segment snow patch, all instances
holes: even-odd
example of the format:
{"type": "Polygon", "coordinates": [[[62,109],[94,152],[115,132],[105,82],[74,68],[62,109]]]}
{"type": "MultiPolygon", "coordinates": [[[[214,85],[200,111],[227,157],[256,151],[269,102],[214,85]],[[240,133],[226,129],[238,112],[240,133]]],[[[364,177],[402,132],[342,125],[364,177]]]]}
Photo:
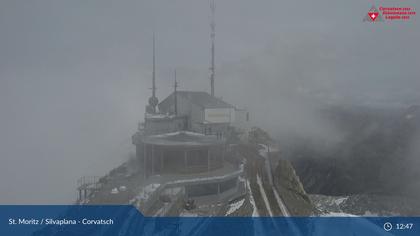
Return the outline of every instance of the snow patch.
{"type": "Polygon", "coordinates": [[[117,188],[113,188],[111,191],[111,194],[118,194],[119,192],[117,188]]]}
{"type": "Polygon", "coordinates": [[[350,214],[342,212],[330,212],[323,214],[320,216],[329,217],[359,217],[356,215],[350,214]]]}
{"type": "Polygon", "coordinates": [[[137,198],[137,200],[143,201],[148,200],[148,199],[152,193],[156,191],[160,186],[160,184],[158,183],[153,183],[144,187],[140,192],[136,198],[137,198]]]}
{"type": "Polygon", "coordinates": [[[119,187],[119,191],[122,192],[126,191],[127,189],[127,187],[123,185],[119,187]]]}
{"type": "Polygon", "coordinates": [[[347,197],[344,197],[336,199],[335,198],[334,202],[336,205],[340,205],[341,204],[349,198],[347,197]]]}
{"type": "Polygon", "coordinates": [[[179,131],[175,132],[167,133],[163,134],[153,135],[153,137],[157,137],[161,138],[175,136],[182,134],[184,134],[192,136],[197,136],[201,137],[206,135],[203,134],[189,131],[179,131]]]}
{"type": "Polygon", "coordinates": [[[290,214],[285,206],[278,193],[276,189],[274,188],[273,187],[273,191],[277,202],[282,212],[283,216],[287,216],[286,217],[290,216],[290,214]]]}
{"type": "Polygon", "coordinates": [[[198,217],[198,214],[197,213],[193,213],[186,211],[184,211],[180,213],[180,217],[198,217]]]}
{"type": "Polygon", "coordinates": [[[244,199],[240,200],[240,201],[229,204],[229,208],[230,207],[225,215],[226,216],[227,216],[238,210],[243,204],[245,200],[246,199],[244,199]]]}
{"type": "Polygon", "coordinates": [[[229,177],[241,174],[243,171],[243,165],[240,165],[240,167],[238,171],[221,176],[206,177],[189,179],[182,180],[178,180],[172,181],[167,183],[167,185],[181,184],[197,182],[205,181],[209,181],[222,180],[229,177]]]}
{"type": "MultiPolygon", "coordinates": [[[[270,150],[270,149],[267,145],[262,144],[258,144],[264,148],[259,150],[259,155],[263,157],[264,158],[265,168],[267,172],[269,180],[270,185],[273,186],[273,182],[272,175],[271,165],[268,154],[270,150]]],[[[272,149],[271,149],[272,152],[274,150],[272,149]]]]}
{"type": "Polygon", "coordinates": [[[246,183],[249,194],[249,200],[253,208],[252,218],[253,217],[259,217],[259,213],[256,206],[252,193],[250,185],[249,180],[247,180],[246,183]]]}
{"type": "Polygon", "coordinates": [[[259,175],[257,175],[257,183],[259,187],[260,192],[262,196],[266,207],[270,216],[272,217],[273,215],[268,199],[266,195],[266,193],[262,185],[262,183],[261,179],[259,175]]]}
{"type": "Polygon", "coordinates": [[[272,152],[276,152],[279,150],[275,147],[271,147],[270,145],[270,147],[264,144],[259,144],[260,148],[261,147],[263,148],[258,150],[258,151],[260,155],[266,158],[267,158],[267,153],[272,152]]]}

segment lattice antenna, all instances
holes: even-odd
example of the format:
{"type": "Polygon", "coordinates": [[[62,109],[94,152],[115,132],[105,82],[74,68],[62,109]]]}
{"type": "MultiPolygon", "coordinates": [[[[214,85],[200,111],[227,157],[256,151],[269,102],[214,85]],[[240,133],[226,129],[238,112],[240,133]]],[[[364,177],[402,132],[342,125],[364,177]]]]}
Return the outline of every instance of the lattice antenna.
{"type": "Polygon", "coordinates": [[[211,95],[214,96],[215,94],[214,88],[215,72],[215,25],[215,1],[213,0],[211,0],[210,4],[211,14],[211,20],[210,24],[211,34],[210,33],[211,41],[211,53],[210,72],[210,79],[211,91],[211,95]]]}
{"type": "Polygon", "coordinates": [[[152,97],[156,97],[156,83],[155,85],[156,79],[156,67],[155,63],[156,65],[155,48],[155,35],[153,32],[153,63],[152,80],[152,97]]]}
{"type": "Polygon", "coordinates": [[[149,99],[149,103],[148,110],[149,113],[156,113],[156,107],[158,104],[158,99],[156,96],[156,67],[155,46],[155,35],[153,32],[153,59],[152,80],[152,95],[149,99]]]}

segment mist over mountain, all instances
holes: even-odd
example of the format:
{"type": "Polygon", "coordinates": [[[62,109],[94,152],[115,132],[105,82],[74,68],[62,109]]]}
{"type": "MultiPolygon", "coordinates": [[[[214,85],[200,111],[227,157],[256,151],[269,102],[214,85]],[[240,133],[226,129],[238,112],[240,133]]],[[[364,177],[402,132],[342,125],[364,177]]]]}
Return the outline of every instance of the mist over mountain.
{"type": "MultiPolygon", "coordinates": [[[[180,89],[210,91],[208,72],[210,54],[208,1],[183,0],[177,1],[80,1],[22,1],[6,0],[0,2],[0,161],[0,189],[8,189],[0,195],[0,203],[67,203],[73,200],[76,180],[83,175],[102,175],[127,159],[135,151],[130,139],[144,113],[144,107],[150,94],[152,63],[152,34],[157,34],[157,94],[160,101],[173,90],[173,72],[176,68],[180,89]]],[[[308,152],[325,160],[340,150],[338,161],[359,157],[360,163],[351,161],[354,169],[375,164],[382,156],[374,153],[376,149],[389,157],[389,165],[393,165],[391,155],[416,160],[419,151],[410,129],[393,117],[404,112],[389,112],[389,126],[379,110],[384,107],[407,109],[410,105],[419,104],[420,72],[420,32],[417,19],[401,24],[367,24],[361,21],[372,4],[362,0],[347,2],[315,1],[268,1],[234,0],[216,2],[216,96],[249,111],[251,121],[269,131],[288,155],[296,148],[309,141],[308,152]],[[350,120],[354,113],[362,116],[360,111],[347,111],[352,106],[367,106],[373,108],[366,125],[360,116],[350,120]],[[331,105],[346,106],[343,111],[337,108],[329,110],[331,105]],[[397,145],[402,145],[401,156],[397,145]],[[340,116],[335,120],[329,116],[340,116]]],[[[386,171],[381,168],[383,172],[365,173],[378,181],[376,175],[401,174],[398,169],[386,171]]],[[[420,9],[419,1],[410,0],[404,3],[416,9],[420,9]]],[[[331,193],[344,192],[325,187],[331,193]]],[[[364,191],[368,185],[353,190],[364,191]]],[[[322,191],[305,184],[315,192],[322,191]]]]}
{"type": "Polygon", "coordinates": [[[331,123],[342,131],[343,137],[341,141],[332,145],[321,144],[315,140],[299,138],[289,146],[284,147],[285,154],[292,162],[306,189],[309,193],[329,195],[373,194],[403,196],[415,198],[419,196],[418,190],[420,185],[419,158],[420,111],[418,106],[412,106],[408,108],[391,109],[359,107],[336,106],[325,109],[323,114],[331,123]]]}

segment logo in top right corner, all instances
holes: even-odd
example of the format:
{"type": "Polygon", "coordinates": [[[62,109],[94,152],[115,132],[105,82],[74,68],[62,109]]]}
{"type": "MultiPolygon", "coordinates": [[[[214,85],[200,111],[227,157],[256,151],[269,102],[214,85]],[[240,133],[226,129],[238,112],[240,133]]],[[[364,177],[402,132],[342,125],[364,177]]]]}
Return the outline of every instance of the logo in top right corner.
{"type": "Polygon", "coordinates": [[[363,20],[364,21],[368,21],[372,22],[383,21],[381,13],[379,12],[375,6],[372,6],[363,20]]]}
{"type": "Polygon", "coordinates": [[[411,19],[416,13],[414,9],[410,7],[385,7],[381,6],[380,5],[379,10],[374,6],[372,6],[365,17],[364,17],[363,21],[374,22],[379,22],[393,20],[401,20],[406,21],[411,19]]]}

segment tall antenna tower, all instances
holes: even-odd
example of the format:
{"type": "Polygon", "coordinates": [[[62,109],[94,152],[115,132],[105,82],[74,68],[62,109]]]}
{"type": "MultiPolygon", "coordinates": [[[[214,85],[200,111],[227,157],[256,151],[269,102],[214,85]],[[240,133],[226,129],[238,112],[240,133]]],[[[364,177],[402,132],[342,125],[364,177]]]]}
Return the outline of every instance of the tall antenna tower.
{"type": "Polygon", "coordinates": [[[177,100],[177,92],[178,84],[177,79],[176,68],[174,71],[174,113],[177,117],[178,113],[177,100]]]}
{"type": "Polygon", "coordinates": [[[211,95],[214,96],[215,95],[214,90],[215,69],[215,2],[214,0],[210,0],[211,18],[210,26],[211,30],[211,35],[210,33],[211,39],[211,56],[210,75],[211,91],[211,95]]]}
{"type": "Polygon", "coordinates": [[[156,70],[155,65],[156,61],[155,54],[155,35],[153,32],[153,64],[152,81],[152,97],[156,97],[156,87],[155,83],[156,77],[155,79],[156,74],[156,70]]]}
{"type": "Polygon", "coordinates": [[[152,113],[156,113],[156,107],[158,104],[158,99],[156,96],[156,86],[155,82],[156,78],[156,70],[155,63],[156,65],[155,56],[155,35],[153,32],[153,62],[152,81],[152,95],[149,99],[149,104],[152,113]]]}

